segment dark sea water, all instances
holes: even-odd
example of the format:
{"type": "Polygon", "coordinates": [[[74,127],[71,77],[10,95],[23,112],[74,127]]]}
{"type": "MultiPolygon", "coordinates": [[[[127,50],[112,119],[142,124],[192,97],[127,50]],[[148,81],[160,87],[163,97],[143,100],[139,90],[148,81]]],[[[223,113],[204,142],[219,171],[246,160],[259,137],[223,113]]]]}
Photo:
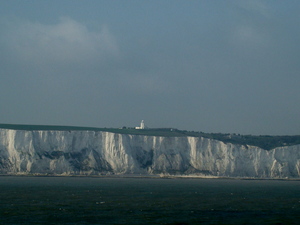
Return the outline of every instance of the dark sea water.
{"type": "Polygon", "coordinates": [[[0,224],[300,224],[300,181],[260,180],[205,179],[171,179],[127,178],[103,178],[81,177],[24,177],[2,176],[0,180],[0,224]]]}

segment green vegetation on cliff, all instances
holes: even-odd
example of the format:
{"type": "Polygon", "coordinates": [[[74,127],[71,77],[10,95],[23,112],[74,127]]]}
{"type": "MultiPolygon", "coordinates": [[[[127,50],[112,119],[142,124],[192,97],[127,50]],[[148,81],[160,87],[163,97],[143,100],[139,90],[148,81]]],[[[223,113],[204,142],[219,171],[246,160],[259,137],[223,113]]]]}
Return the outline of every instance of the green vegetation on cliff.
{"type": "Polygon", "coordinates": [[[289,135],[281,136],[259,135],[260,136],[250,135],[229,134],[217,133],[208,133],[191,131],[181,130],[170,128],[163,128],[143,129],[125,128],[127,127],[119,128],[101,128],[89,127],[67,126],[36,125],[28,125],[6,124],[0,124],[0,129],[27,130],[41,130],[76,131],[101,131],[124,134],[141,135],[155,136],[174,137],[182,137],[186,136],[197,137],[202,137],[221,141],[225,143],[229,143],[243,145],[250,145],[259,147],[263,149],[268,150],[278,147],[285,146],[289,146],[296,145],[300,144],[300,135],[288,136],[289,135]]]}

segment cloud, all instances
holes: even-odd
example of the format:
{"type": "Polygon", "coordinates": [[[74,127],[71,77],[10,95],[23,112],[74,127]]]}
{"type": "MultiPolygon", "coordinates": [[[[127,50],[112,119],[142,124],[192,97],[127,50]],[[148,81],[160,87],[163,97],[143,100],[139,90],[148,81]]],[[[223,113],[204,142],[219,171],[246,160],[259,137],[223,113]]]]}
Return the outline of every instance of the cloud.
{"type": "Polygon", "coordinates": [[[51,62],[74,63],[87,62],[96,60],[101,61],[108,57],[117,56],[119,53],[118,46],[113,36],[105,25],[99,32],[89,30],[85,25],[67,17],[62,17],[58,24],[45,24],[29,21],[25,22],[19,21],[8,22],[6,25],[6,29],[0,40],[3,42],[11,56],[27,62],[38,62],[47,63],[51,62]]]}
{"type": "Polygon", "coordinates": [[[238,6],[239,7],[251,14],[256,14],[265,17],[269,17],[270,15],[270,11],[266,4],[263,1],[259,0],[246,0],[242,1],[236,1],[236,2],[238,6]]]}
{"type": "Polygon", "coordinates": [[[232,37],[234,42],[237,44],[247,46],[249,47],[258,46],[268,45],[269,41],[269,38],[267,34],[259,29],[259,28],[248,25],[241,25],[236,27],[232,37]]]}
{"type": "Polygon", "coordinates": [[[267,47],[271,44],[272,36],[272,26],[273,28],[272,19],[272,12],[270,8],[266,3],[261,1],[255,0],[247,0],[243,1],[233,1],[237,7],[236,14],[236,21],[232,25],[231,33],[230,37],[230,41],[234,46],[240,48],[243,52],[246,48],[249,50],[253,48],[257,50],[256,48],[267,47]]]}

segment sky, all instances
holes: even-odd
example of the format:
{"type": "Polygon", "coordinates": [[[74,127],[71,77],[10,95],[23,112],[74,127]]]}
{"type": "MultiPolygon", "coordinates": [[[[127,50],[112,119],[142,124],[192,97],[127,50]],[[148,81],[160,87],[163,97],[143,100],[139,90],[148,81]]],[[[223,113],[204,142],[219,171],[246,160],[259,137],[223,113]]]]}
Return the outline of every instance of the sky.
{"type": "Polygon", "coordinates": [[[239,0],[153,0],[149,1],[135,0],[89,0],[85,1],[77,0],[0,0],[0,123],[50,125],[63,125],[101,127],[137,127],[142,119],[149,128],[167,127],[193,131],[264,135],[300,135],[300,91],[299,87],[300,81],[300,0],[280,0],[239,0]]]}

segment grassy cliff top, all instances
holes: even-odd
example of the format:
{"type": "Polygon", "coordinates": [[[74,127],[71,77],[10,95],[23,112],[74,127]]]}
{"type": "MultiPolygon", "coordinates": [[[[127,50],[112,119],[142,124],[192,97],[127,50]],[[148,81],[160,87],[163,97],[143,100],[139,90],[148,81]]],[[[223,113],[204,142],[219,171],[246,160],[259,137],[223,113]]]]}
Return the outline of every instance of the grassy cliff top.
{"type": "Polygon", "coordinates": [[[124,134],[143,135],[153,136],[174,137],[182,137],[186,136],[197,137],[202,137],[221,141],[225,143],[229,143],[243,145],[251,145],[259,147],[268,150],[278,147],[285,146],[289,146],[296,145],[300,144],[300,135],[288,136],[290,135],[279,136],[261,135],[257,136],[253,135],[228,134],[220,133],[208,133],[191,131],[181,130],[170,128],[163,128],[143,129],[125,128],[127,127],[119,128],[101,128],[89,127],[67,126],[40,125],[29,125],[7,124],[0,124],[0,129],[27,130],[31,131],[34,130],[41,130],[76,131],[101,131],[124,134]]]}

